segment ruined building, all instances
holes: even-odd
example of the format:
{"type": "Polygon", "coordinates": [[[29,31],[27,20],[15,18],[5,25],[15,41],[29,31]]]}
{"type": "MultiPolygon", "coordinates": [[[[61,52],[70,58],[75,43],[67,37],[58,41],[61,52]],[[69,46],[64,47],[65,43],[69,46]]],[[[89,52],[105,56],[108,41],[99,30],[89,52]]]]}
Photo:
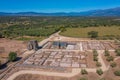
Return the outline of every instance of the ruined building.
{"type": "Polygon", "coordinates": [[[33,50],[31,49],[35,50],[38,50],[39,46],[38,48],[38,42],[36,40],[33,40],[29,41],[27,46],[28,50],[33,50]]]}

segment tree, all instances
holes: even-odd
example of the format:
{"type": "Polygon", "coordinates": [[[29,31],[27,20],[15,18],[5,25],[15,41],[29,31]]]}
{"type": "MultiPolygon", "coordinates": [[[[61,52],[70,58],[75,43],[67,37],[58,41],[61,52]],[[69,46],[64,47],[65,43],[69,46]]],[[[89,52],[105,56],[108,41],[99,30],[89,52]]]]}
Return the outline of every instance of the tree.
{"type": "Polygon", "coordinates": [[[17,56],[17,53],[15,52],[10,52],[9,55],[9,61],[13,61],[12,62],[16,60],[17,56]]]}
{"type": "Polygon", "coordinates": [[[81,69],[81,74],[84,74],[82,75],[87,74],[89,73],[84,69],[81,69]]]}
{"type": "Polygon", "coordinates": [[[93,52],[93,59],[94,61],[98,61],[98,56],[97,58],[98,54],[98,53],[96,49],[94,49],[93,52]]]}
{"type": "Polygon", "coordinates": [[[104,78],[100,78],[102,79],[98,79],[101,80],[107,80],[104,78]]]}
{"type": "Polygon", "coordinates": [[[116,76],[120,76],[120,70],[116,70],[114,73],[116,76]]]}
{"type": "Polygon", "coordinates": [[[83,77],[78,80],[87,80],[89,79],[83,77]]]}
{"type": "Polygon", "coordinates": [[[98,32],[96,31],[90,31],[92,32],[88,32],[88,35],[92,38],[97,38],[98,36],[98,32]]]}
{"type": "Polygon", "coordinates": [[[66,31],[66,28],[65,27],[61,27],[60,30],[62,32],[66,31]]]}
{"type": "Polygon", "coordinates": [[[95,56],[93,57],[98,56],[98,54],[97,50],[94,49],[93,52],[93,56],[95,56]]]}
{"type": "Polygon", "coordinates": [[[109,62],[114,60],[114,57],[112,56],[108,56],[106,60],[109,61],[109,62]]]}
{"type": "Polygon", "coordinates": [[[111,62],[110,65],[112,67],[116,67],[118,65],[114,62],[111,62]]]}
{"type": "Polygon", "coordinates": [[[94,61],[98,61],[98,57],[96,56],[94,56],[93,59],[94,61]]]}
{"type": "Polygon", "coordinates": [[[9,33],[11,32],[7,30],[2,33],[4,33],[4,37],[7,38],[9,38],[11,33],[9,33]]]}
{"type": "Polygon", "coordinates": [[[98,69],[96,70],[97,74],[102,75],[103,73],[102,69],[98,69]]]}
{"type": "Polygon", "coordinates": [[[105,56],[110,56],[110,54],[108,50],[105,50],[104,53],[105,56]]]}
{"type": "Polygon", "coordinates": [[[120,56],[120,49],[116,49],[115,52],[117,56],[120,56]]]}
{"type": "Polygon", "coordinates": [[[96,62],[96,65],[97,67],[101,67],[102,65],[100,62],[96,62]]]}
{"type": "Polygon", "coordinates": [[[4,37],[3,36],[1,32],[0,34],[0,38],[4,37]]]}

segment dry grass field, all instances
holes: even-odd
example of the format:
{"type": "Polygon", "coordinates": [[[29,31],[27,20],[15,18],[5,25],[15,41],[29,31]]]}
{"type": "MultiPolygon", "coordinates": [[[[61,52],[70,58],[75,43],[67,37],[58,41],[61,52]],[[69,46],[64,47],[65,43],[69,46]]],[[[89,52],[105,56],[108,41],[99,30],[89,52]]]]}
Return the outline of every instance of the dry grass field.
{"type": "Polygon", "coordinates": [[[107,35],[109,35],[120,36],[120,27],[116,27],[112,26],[114,27],[95,27],[81,28],[67,28],[67,31],[59,33],[64,36],[75,37],[85,38],[89,36],[88,35],[87,33],[91,31],[97,31],[99,36],[99,37],[103,37],[107,35]]]}

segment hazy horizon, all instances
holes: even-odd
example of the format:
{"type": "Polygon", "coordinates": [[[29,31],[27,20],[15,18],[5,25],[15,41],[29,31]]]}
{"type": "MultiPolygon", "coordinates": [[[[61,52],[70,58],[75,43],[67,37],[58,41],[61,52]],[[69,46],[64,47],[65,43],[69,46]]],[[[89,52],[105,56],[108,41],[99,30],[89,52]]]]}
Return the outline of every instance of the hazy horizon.
{"type": "Polygon", "coordinates": [[[90,0],[83,0],[85,1],[79,0],[73,0],[75,1],[69,0],[58,0],[60,1],[56,0],[4,0],[0,1],[0,12],[16,13],[19,12],[34,12],[49,13],[64,12],[80,12],[92,10],[96,10],[100,9],[104,10],[102,9],[107,9],[111,8],[120,7],[120,0],[93,0],[93,2],[90,0]]]}

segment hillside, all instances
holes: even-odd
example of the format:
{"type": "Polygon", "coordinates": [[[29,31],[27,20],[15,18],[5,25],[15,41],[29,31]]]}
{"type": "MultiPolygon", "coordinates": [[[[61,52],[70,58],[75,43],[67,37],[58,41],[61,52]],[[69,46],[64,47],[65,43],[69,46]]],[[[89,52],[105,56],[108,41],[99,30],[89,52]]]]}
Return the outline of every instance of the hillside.
{"type": "Polygon", "coordinates": [[[120,16],[120,7],[116,7],[118,8],[114,8],[102,10],[93,10],[82,12],[77,11],[79,12],[71,12],[67,13],[63,12],[51,13],[45,13],[31,12],[24,12],[14,13],[10,13],[0,12],[0,16],[120,16]]]}

